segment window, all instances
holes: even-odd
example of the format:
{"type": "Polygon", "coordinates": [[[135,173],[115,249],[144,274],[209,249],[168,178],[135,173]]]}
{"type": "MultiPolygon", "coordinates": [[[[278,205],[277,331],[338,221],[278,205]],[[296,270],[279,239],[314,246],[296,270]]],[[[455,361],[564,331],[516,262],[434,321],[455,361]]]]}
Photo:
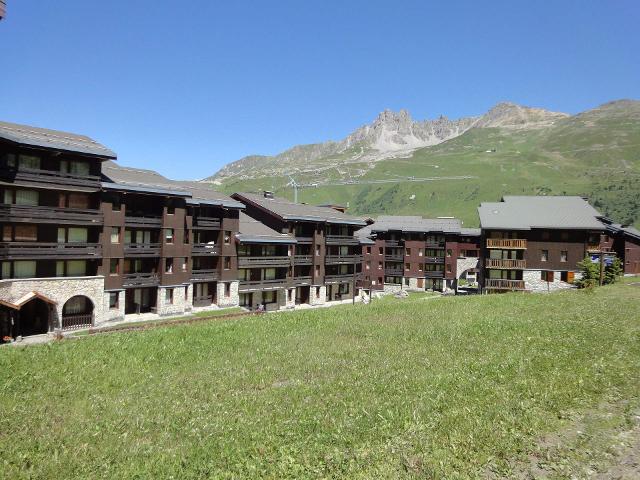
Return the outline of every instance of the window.
{"type": "Polygon", "coordinates": [[[3,228],[3,241],[5,242],[9,242],[13,240],[13,230],[11,225],[4,225],[3,228]]]}
{"type": "Polygon", "coordinates": [[[88,228],[72,227],[67,229],[60,227],[58,230],[58,243],[86,243],[88,238],[88,228]]]}
{"type": "Polygon", "coordinates": [[[421,257],[423,256],[424,250],[421,248],[419,248],[418,251],[418,256],[421,257]]]}
{"type": "Polygon", "coordinates": [[[292,296],[293,290],[294,289],[289,289],[287,293],[287,298],[289,302],[291,302],[293,298],[292,296]]]}
{"type": "Polygon", "coordinates": [[[410,282],[409,278],[404,278],[404,280],[405,286],[409,286],[409,282],[410,282]]]}
{"type": "Polygon", "coordinates": [[[229,257],[224,257],[224,268],[225,270],[229,270],[231,267],[231,258],[229,257]]]}
{"type": "Polygon", "coordinates": [[[69,193],[67,197],[67,205],[63,205],[71,208],[86,209],[90,208],[89,205],[89,195],[82,193],[69,193]]]}
{"type": "Polygon", "coordinates": [[[165,273],[171,274],[173,270],[173,259],[171,258],[166,258],[165,261],[165,273]]]}
{"type": "Polygon", "coordinates": [[[33,169],[40,169],[40,158],[36,156],[26,155],[20,154],[18,159],[20,168],[33,169]]]}
{"type": "Polygon", "coordinates": [[[231,293],[231,287],[230,283],[225,283],[224,286],[224,293],[225,297],[230,297],[231,293]]]}
{"type": "Polygon", "coordinates": [[[370,270],[371,266],[371,262],[370,261],[366,261],[365,265],[365,269],[368,270],[370,270]]]}
{"type": "Polygon", "coordinates": [[[173,304],[174,298],[174,289],[172,288],[166,288],[165,291],[165,303],[171,305],[169,304],[173,304]]]}
{"type": "Polygon", "coordinates": [[[186,272],[188,269],[188,258],[183,258],[182,263],[182,272],[186,272]]]}
{"type": "Polygon", "coordinates": [[[561,251],[560,254],[560,261],[563,262],[567,262],[568,258],[568,251],[561,251]]]}
{"type": "MultiPolygon", "coordinates": [[[[37,191],[27,190],[15,190],[15,201],[7,202],[4,203],[14,203],[18,205],[34,206],[38,205],[39,194],[37,191]]],[[[6,191],[5,196],[6,198],[6,191]]]]}
{"type": "Polygon", "coordinates": [[[405,263],[405,270],[410,270],[410,263],[405,263]]]}
{"type": "Polygon", "coordinates": [[[118,297],[119,299],[118,292],[110,292],[109,295],[109,308],[112,309],[118,309],[119,306],[118,297]]]}
{"type": "Polygon", "coordinates": [[[15,241],[21,242],[22,241],[31,241],[33,242],[37,241],[37,227],[34,225],[15,225],[15,241]]]}
{"type": "Polygon", "coordinates": [[[320,287],[315,287],[315,295],[317,299],[320,298],[320,287]]]}
{"type": "Polygon", "coordinates": [[[316,256],[320,256],[321,254],[321,249],[320,245],[316,245],[315,248],[315,254],[316,256]]]}
{"type": "Polygon", "coordinates": [[[118,227],[112,227],[111,230],[111,243],[114,244],[120,243],[120,228],[118,227]]]}
{"type": "Polygon", "coordinates": [[[452,268],[451,264],[447,264],[446,266],[446,270],[449,274],[450,273],[452,272],[452,268]]]}
{"type": "Polygon", "coordinates": [[[56,277],[61,277],[65,276],[65,262],[63,261],[56,261],[56,277]]]}
{"type": "Polygon", "coordinates": [[[276,269],[274,268],[267,268],[265,269],[264,270],[264,280],[272,280],[276,278],[276,269]]]}
{"type": "Polygon", "coordinates": [[[383,284],[383,279],[382,277],[378,277],[378,284],[381,285],[383,284]]]}
{"type": "Polygon", "coordinates": [[[447,249],[446,251],[446,255],[447,257],[451,257],[452,255],[452,249],[447,249]]]}
{"type": "Polygon", "coordinates": [[[320,275],[320,265],[315,265],[315,274],[316,276],[320,275]]]}
{"type": "Polygon", "coordinates": [[[548,250],[541,250],[541,261],[544,262],[548,261],[548,250]]]}
{"type": "Polygon", "coordinates": [[[86,260],[72,260],[67,262],[66,267],[67,270],[66,275],[69,276],[86,276],[86,260]]]}
{"type": "Polygon", "coordinates": [[[380,261],[378,263],[378,269],[381,270],[383,269],[383,263],[384,262],[380,261]]]}
{"type": "Polygon", "coordinates": [[[4,279],[11,278],[11,262],[2,262],[2,278],[4,279]]]}
{"type": "Polygon", "coordinates": [[[168,244],[172,244],[174,240],[174,230],[171,228],[165,228],[164,230],[165,242],[168,244]]]}
{"type": "Polygon", "coordinates": [[[78,161],[72,161],[62,160],[60,163],[60,171],[63,173],[69,173],[74,175],[85,176],[90,175],[90,167],[88,162],[78,161]]]}
{"type": "Polygon", "coordinates": [[[418,271],[422,272],[423,270],[423,265],[424,264],[420,263],[418,265],[418,271]]]}
{"type": "Polygon", "coordinates": [[[406,250],[406,256],[410,256],[411,254],[411,248],[407,247],[406,250]]]}
{"type": "Polygon", "coordinates": [[[553,282],[554,280],[554,272],[552,271],[541,271],[541,280],[549,282],[553,282]]]}
{"type": "Polygon", "coordinates": [[[378,255],[379,253],[379,255],[383,255],[384,253],[384,249],[383,247],[379,247],[378,255]]]}
{"type": "Polygon", "coordinates": [[[14,278],[31,278],[35,277],[36,273],[36,261],[15,261],[14,264],[14,278]]]}
{"type": "Polygon", "coordinates": [[[110,259],[110,272],[109,270],[110,275],[117,275],[119,272],[119,260],[117,259],[110,259]]]}
{"type": "Polygon", "coordinates": [[[170,215],[174,215],[175,213],[175,207],[173,206],[167,206],[167,214],[170,215]]]}
{"type": "Polygon", "coordinates": [[[231,231],[224,231],[224,243],[225,245],[229,245],[231,240],[231,231]]]}
{"type": "Polygon", "coordinates": [[[369,246],[367,247],[366,248],[366,252],[367,254],[371,254],[372,252],[371,247],[369,246]]]}

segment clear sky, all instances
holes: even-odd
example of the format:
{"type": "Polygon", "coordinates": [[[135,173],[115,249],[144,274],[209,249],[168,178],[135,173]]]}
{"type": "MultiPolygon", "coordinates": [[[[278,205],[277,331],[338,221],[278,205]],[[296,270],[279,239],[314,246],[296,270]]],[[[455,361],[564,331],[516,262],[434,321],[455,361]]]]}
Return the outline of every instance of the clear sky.
{"type": "Polygon", "coordinates": [[[7,0],[7,17],[0,24],[0,120],[88,134],[118,152],[120,164],[151,168],[173,178],[200,178],[216,172],[222,165],[248,154],[273,154],[297,144],[340,139],[387,108],[409,110],[415,119],[479,115],[501,100],[575,113],[618,98],[640,98],[640,0],[493,0],[489,1],[265,0],[246,1],[236,0],[7,0]]]}

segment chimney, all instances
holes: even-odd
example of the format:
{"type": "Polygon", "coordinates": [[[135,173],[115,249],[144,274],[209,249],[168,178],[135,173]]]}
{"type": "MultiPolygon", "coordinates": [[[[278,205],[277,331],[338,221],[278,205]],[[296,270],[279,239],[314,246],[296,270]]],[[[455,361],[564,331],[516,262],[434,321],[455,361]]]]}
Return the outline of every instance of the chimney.
{"type": "Polygon", "coordinates": [[[274,198],[273,193],[272,191],[267,191],[265,190],[263,194],[264,196],[264,198],[272,199],[274,198]]]}

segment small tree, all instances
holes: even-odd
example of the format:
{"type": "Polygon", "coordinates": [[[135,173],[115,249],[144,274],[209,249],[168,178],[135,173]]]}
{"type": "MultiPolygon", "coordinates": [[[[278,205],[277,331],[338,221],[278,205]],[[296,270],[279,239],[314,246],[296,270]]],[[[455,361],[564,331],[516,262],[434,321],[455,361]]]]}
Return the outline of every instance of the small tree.
{"type": "Polygon", "coordinates": [[[615,257],[611,265],[606,267],[604,273],[604,284],[612,284],[616,282],[618,278],[623,274],[623,269],[621,260],[617,257],[615,257]]]}
{"type": "Polygon", "coordinates": [[[577,264],[581,271],[582,277],[574,282],[579,288],[592,288],[598,285],[599,281],[599,265],[593,262],[589,256],[586,256],[582,261],[577,264]]]}

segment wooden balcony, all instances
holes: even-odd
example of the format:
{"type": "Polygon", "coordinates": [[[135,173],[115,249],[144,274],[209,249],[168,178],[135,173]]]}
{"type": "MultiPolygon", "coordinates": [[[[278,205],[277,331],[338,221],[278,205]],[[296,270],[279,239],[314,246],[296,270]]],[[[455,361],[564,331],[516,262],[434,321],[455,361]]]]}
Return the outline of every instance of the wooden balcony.
{"type": "Polygon", "coordinates": [[[352,282],[354,279],[354,274],[352,273],[348,273],[346,274],[325,275],[325,284],[335,283],[339,283],[352,282]]]}
{"type": "Polygon", "coordinates": [[[194,307],[204,307],[213,305],[215,303],[215,299],[214,295],[207,295],[205,296],[194,296],[193,299],[193,303],[192,301],[194,307]]]}
{"type": "Polygon", "coordinates": [[[390,262],[403,262],[404,260],[404,254],[400,253],[396,254],[386,254],[385,257],[385,261],[390,262]]]}
{"type": "Polygon", "coordinates": [[[445,248],[445,243],[444,241],[438,242],[434,242],[426,241],[425,244],[425,248],[441,249],[445,248]]]}
{"type": "Polygon", "coordinates": [[[358,263],[362,262],[362,255],[353,254],[351,255],[329,255],[325,256],[325,264],[349,264],[358,263]]]}
{"type": "Polygon", "coordinates": [[[311,255],[297,255],[297,253],[294,257],[294,264],[297,265],[311,265],[313,262],[313,256],[311,255]]]}
{"type": "Polygon", "coordinates": [[[123,275],[123,286],[127,288],[155,286],[159,285],[159,277],[157,273],[145,272],[138,273],[127,273],[123,275]]]}
{"type": "Polygon", "coordinates": [[[295,238],[298,244],[312,244],[313,242],[313,237],[299,236],[295,236],[295,238]]]}
{"type": "Polygon", "coordinates": [[[311,285],[312,283],[312,276],[295,276],[293,280],[293,284],[297,286],[311,285]]]}
{"type": "Polygon", "coordinates": [[[402,245],[402,242],[398,240],[385,240],[385,246],[388,248],[398,247],[402,245]]]}
{"type": "Polygon", "coordinates": [[[281,278],[279,279],[269,279],[250,281],[240,280],[239,285],[239,291],[242,292],[250,291],[267,290],[272,290],[276,289],[285,288],[288,286],[288,278],[281,278]]]}
{"type": "Polygon", "coordinates": [[[360,239],[352,235],[326,235],[325,240],[326,245],[359,245],[360,239]]]}
{"type": "Polygon", "coordinates": [[[492,279],[485,279],[485,289],[492,290],[507,290],[520,291],[525,290],[525,282],[522,280],[493,279],[492,279]]]}
{"type": "Polygon", "coordinates": [[[33,181],[39,183],[46,183],[60,185],[62,189],[67,185],[94,187],[99,190],[100,184],[100,177],[93,175],[80,175],[71,173],[52,170],[24,168],[25,167],[2,167],[0,170],[0,176],[4,178],[8,178],[12,180],[33,181]]]}
{"type": "Polygon", "coordinates": [[[133,257],[140,257],[159,256],[161,251],[161,243],[131,243],[124,245],[124,251],[125,255],[133,257]]]}
{"type": "Polygon", "coordinates": [[[102,254],[102,245],[98,243],[67,243],[45,242],[0,242],[0,257],[9,259],[20,258],[29,258],[52,259],[61,258],[88,259],[101,258],[102,254]]]}
{"type": "Polygon", "coordinates": [[[526,260],[510,259],[486,259],[485,264],[486,268],[499,269],[526,269],[526,260]]]}
{"type": "Polygon", "coordinates": [[[222,222],[220,218],[210,217],[205,217],[199,216],[193,219],[193,229],[201,229],[220,230],[222,222]]]}
{"type": "Polygon", "coordinates": [[[427,278],[444,278],[444,271],[431,271],[425,270],[423,273],[426,279],[427,278]]]}
{"type": "Polygon", "coordinates": [[[87,209],[65,208],[49,206],[34,206],[7,204],[0,204],[0,223],[12,222],[29,223],[63,224],[78,225],[94,225],[99,226],[103,224],[103,215],[100,210],[92,209],[87,209]]]}
{"type": "Polygon", "coordinates": [[[238,267],[252,267],[273,266],[288,267],[291,263],[291,257],[287,256],[250,256],[244,257],[238,256],[238,267]]]}
{"type": "Polygon", "coordinates": [[[442,264],[445,262],[445,258],[443,257],[424,257],[424,259],[425,263],[434,264],[442,264]]]}
{"type": "Polygon", "coordinates": [[[527,240],[523,239],[493,239],[489,238],[487,241],[487,248],[513,249],[527,249],[527,240]]]}
{"type": "Polygon", "coordinates": [[[216,256],[220,255],[220,246],[214,243],[194,243],[192,246],[192,256],[216,256]]]}
{"type": "Polygon", "coordinates": [[[403,268],[387,267],[385,267],[385,275],[394,276],[403,276],[404,272],[403,268]]]}
{"type": "Polygon", "coordinates": [[[195,270],[192,270],[191,275],[191,281],[198,282],[211,281],[215,281],[219,279],[219,273],[217,269],[199,269],[195,270]]]}
{"type": "Polygon", "coordinates": [[[158,215],[159,216],[149,215],[145,215],[125,214],[125,226],[129,227],[150,228],[162,228],[162,217],[158,215]]]}
{"type": "Polygon", "coordinates": [[[601,246],[598,244],[588,244],[586,250],[590,253],[599,253],[601,250],[601,246]]]}

